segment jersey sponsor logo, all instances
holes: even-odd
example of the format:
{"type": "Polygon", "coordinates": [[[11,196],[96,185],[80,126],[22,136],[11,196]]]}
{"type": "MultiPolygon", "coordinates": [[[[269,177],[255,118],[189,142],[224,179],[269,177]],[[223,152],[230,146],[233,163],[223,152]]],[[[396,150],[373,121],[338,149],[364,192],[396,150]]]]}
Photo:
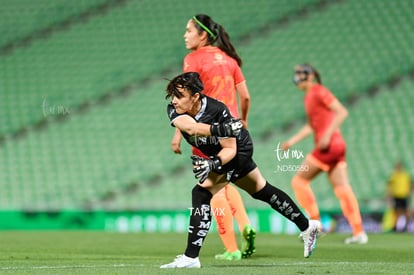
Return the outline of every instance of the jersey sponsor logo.
{"type": "Polygon", "coordinates": [[[226,63],[226,59],[224,57],[221,53],[215,53],[214,57],[214,61],[213,62],[215,65],[220,64],[224,64],[226,63]]]}
{"type": "Polygon", "coordinates": [[[216,53],[215,55],[215,59],[218,60],[223,60],[223,55],[219,53],[216,53]]]}
{"type": "Polygon", "coordinates": [[[175,109],[171,109],[169,113],[169,117],[172,118],[175,112],[175,109]]]}
{"type": "Polygon", "coordinates": [[[218,145],[219,143],[219,138],[214,136],[204,137],[206,136],[191,136],[189,139],[190,143],[194,144],[197,147],[205,145],[218,145]]]}

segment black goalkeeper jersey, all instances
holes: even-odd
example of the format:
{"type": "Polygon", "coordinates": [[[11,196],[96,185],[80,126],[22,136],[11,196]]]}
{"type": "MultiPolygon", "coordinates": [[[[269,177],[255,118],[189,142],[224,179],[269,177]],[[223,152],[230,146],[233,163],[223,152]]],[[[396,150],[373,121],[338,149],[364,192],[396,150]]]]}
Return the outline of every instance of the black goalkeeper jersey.
{"type": "MultiPolygon", "coordinates": [[[[230,112],[224,103],[207,96],[203,96],[201,100],[202,104],[200,111],[194,118],[197,122],[212,124],[216,122],[223,123],[231,118],[230,112]]],[[[208,136],[191,136],[185,132],[181,132],[183,136],[189,144],[197,148],[207,156],[215,156],[222,148],[219,142],[222,137],[208,136]]],[[[243,128],[237,138],[237,154],[242,153],[246,153],[251,154],[253,148],[250,136],[247,130],[243,128]]],[[[187,114],[177,114],[173,105],[170,103],[167,107],[167,112],[172,126],[175,119],[182,115],[189,115],[187,114]]]]}

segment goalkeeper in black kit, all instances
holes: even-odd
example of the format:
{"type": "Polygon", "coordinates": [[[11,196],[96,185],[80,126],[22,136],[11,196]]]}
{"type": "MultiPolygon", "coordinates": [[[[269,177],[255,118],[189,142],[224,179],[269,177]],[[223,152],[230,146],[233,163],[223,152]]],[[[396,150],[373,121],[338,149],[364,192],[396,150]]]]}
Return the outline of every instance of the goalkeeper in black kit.
{"type": "Polygon", "coordinates": [[[301,211],[294,201],[286,193],[267,182],[256,165],[252,158],[253,152],[253,143],[248,131],[242,127],[241,121],[231,117],[230,113],[226,106],[221,102],[202,94],[203,86],[198,74],[194,72],[189,72],[178,75],[170,81],[166,89],[167,94],[166,98],[171,100],[166,109],[172,126],[178,128],[187,142],[211,158],[207,159],[192,155],[193,171],[199,182],[192,190],[192,202],[187,244],[184,254],[177,256],[173,262],[161,266],[161,268],[201,268],[199,253],[211,224],[211,216],[210,201],[213,195],[227,184],[231,182],[246,191],[254,198],[268,203],[271,207],[296,225],[302,233],[304,241],[304,257],[308,259],[315,247],[317,234],[322,229],[319,221],[309,220],[301,211]]]}

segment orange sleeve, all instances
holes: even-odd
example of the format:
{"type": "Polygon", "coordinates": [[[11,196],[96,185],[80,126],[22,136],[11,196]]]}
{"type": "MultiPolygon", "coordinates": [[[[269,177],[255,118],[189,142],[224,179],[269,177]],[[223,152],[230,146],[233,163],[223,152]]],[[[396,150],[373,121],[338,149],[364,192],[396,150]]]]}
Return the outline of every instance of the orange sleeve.
{"type": "Polygon", "coordinates": [[[183,72],[199,71],[197,69],[196,58],[193,58],[193,54],[191,53],[185,56],[183,64],[183,72]]]}
{"type": "Polygon", "coordinates": [[[236,85],[243,82],[244,80],[245,82],[245,79],[241,69],[239,66],[236,66],[236,68],[234,76],[234,80],[236,85]]]}
{"type": "Polygon", "coordinates": [[[318,96],[324,105],[328,107],[336,100],[336,98],[328,89],[323,86],[321,86],[321,87],[319,90],[318,96]]]}

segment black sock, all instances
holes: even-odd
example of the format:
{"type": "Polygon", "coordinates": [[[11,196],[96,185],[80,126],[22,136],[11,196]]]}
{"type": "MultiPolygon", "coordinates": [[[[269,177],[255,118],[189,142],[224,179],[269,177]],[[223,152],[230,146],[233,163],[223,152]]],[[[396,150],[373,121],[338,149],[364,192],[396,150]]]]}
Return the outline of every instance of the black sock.
{"type": "Polygon", "coordinates": [[[309,222],[305,215],[301,211],[294,201],[290,198],[288,194],[266,182],[265,187],[251,196],[254,198],[266,202],[274,209],[291,221],[302,231],[306,230],[309,226],[309,222]]]}
{"type": "Polygon", "coordinates": [[[196,185],[192,191],[192,206],[188,234],[187,247],[185,251],[185,255],[189,257],[194,258],[198,257],[201,248],[203,244],[205,238],[209,230],[211,223],[211,210],[210,203],[212,195],[208,190],[196,185]]]}

